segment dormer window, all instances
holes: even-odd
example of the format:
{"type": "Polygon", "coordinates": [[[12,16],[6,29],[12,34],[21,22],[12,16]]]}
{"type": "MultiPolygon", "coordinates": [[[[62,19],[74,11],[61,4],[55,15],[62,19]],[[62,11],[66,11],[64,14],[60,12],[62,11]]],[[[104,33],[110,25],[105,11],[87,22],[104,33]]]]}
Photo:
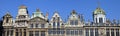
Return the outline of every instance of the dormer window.
{"type": "Polygon", "coordinates": [[[70,20],[70,24],[73,25],[78,25],[78,20],[70,20]]]}

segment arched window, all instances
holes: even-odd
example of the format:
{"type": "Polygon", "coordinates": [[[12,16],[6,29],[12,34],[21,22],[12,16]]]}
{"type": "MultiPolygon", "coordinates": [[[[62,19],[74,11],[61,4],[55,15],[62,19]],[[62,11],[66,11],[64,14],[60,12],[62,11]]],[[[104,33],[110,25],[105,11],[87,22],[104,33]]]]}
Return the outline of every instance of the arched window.
{"type": "Polygon", "coordinates": [[[103,18],[99,18],[99,23],[103,23],[103,18]]]}

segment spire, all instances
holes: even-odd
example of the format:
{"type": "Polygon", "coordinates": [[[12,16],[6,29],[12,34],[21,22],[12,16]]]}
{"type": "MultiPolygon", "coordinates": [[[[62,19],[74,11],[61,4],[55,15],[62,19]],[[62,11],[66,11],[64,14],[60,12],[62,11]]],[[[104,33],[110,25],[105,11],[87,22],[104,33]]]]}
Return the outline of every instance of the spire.
{"type": "Polygon", "coordinates": [[[93,15],[102,14],[104,14],[105,16],[105,14],[104,10],[100,8],[100,1],[98,0],[97,4],[97,8],[96,9],[93,13],[93,15]]]}
{"type": "Polygon", "coordinates": [[[28,8],[24,5],[22,5],[18,8],[21,9],[25,9],[28,8]]]}
{"type": "Polygon", "coordinates": [[[97,5],[99,9],[100,7],[100,0],[98,0],[97,5]]]}

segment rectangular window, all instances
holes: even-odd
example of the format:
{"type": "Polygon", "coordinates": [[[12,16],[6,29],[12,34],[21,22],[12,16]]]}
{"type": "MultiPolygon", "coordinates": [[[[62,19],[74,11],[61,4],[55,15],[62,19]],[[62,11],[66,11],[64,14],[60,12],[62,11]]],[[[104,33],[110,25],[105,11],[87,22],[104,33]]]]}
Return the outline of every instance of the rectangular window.
{"type": "Polygon", "coordinates": [[[61,29],[60,32],[62,34],[66,33],[65,32],[64,29],[61,29]]]}
{"type": "Polygon", "coordinates": [[[45,31],[41,31],[41,36],[45,36],[45,31]]]}
{"type": "Polygon", "coordinates": [[[33,24],[30,24],[30,28],[33,28],[33,24]]]}
{"type": "Polygon", "coordinates": [[[76,34],[77,36],[79,31],[78,30],[74,30],[75,32],[75,36],[76,34]]]}
{"type": "Polygon", "coordinates": [[[46,26],[43,24],[41,24],[41,28],[44,28],[46,26]]]}
{"type": "Polygon", "coordinates": [[[60,21],[60,17],[58,17],[58,23],[60,21]]]}
{"type": "Polygon", "coordinates": [[[35,36],[39,36],[39,31],[35,31],[35,36]]]}
{"type": "Polygon", "coordinates": [[[74,21],[72,20],[70,20],[70,24],[73,25],[74,25],[74,21]]]}
{"type": "Polygon", "coordinates": [[[116,29],[116,36],[119,36],[119,29],[116,29]]]}
{"type": "Polygon", "coordinates": [[[74,35],[75,31],[74,33],[74,30],[71,30],[71,35],[74,35]]]}
{"type": "Polygon", "coordinates": [[[9,36],[9,31],[7,29],[7,36],[9,36]]]}
{"type": "Polygon", "coordinates": [[[67,29],[66,32],[67,35],[71,34],[70,33],[70,29],[67,29]]]}
{"type": "Polygon", "coordinates": [[[55,17],[53,17],[53,21],[55,21],[55,17]]]}
{"type": "Polygon", "coordinates": [[[20,29],[20,36],[22,36],[22,29],[20,29]]]}
{"type": "Polygon", "coordinates": [[[30,31],[29,34],[29,36],[33,36],[33,31],[30,31]]]}
{"type": "Polygon", "coordinates": [[[98,21],[96,17],[96,19],[96,24],[98,21]]]}
{"type": "Polygon", "coordinates": [[[6,32],[5,30],[3,34],[2,32],[2,36],[5,36],[5,32],[6,32]]]}
{"type": "Polygon", "coordinates": [[[75,25],[78,25],[78,20],[75,20],[75,25]]]}
{"type": "Polygon", "coordinates": [[[80,36],[81,35],[82,35],[83,32],[81,28],[79,31],[80,36]]]}
{"type": "Polygon", "coordinates": [[[86,36],[89,36],[89,29],[86,28],[85,30],[86,32],[86,36]]]}
{"type": "Polygon", "coordinates": [[[37,29],[39,25],[39,24],[34,25],[36,26],[37,29]]]}
{"type": "Polygon", "coordinates": [[[110,30],[108,29],[106,29],[106,36],[110,36],[110,30]]]}
{"type": "Polygon", "coordinates": [[[60,34],[61,31],[59,30],[55,31],[58,33],[56,34],[60,34]]]}
{"type": "Polygon", "coordinates": [[[19,35],[17,31],[16,34],[16,36],[18,36],[19,35]]]}
{"type": "Polygon", "coordinates": [[[48,34],[52,34],[52,29],[48,29],[48,34]]]}
{"type": "Polygon", "coordinates": [[[54,21],[53,23],[53,27],[57,26],[56,25],[54,21]]]}
{"type": "Polygon", "coordinates": [[[26,36],[26,29],[24,29],[24,36],[26,36]]]}
{"type": "Polygon", "coordinates": [[[103,23],[103,18],[99,18],[99,23],[103,23]]]}
{"type": "Polygon", "coordinates": [[[94,33],[92,27],[90,30],[90,36],[94,36],[94,33]]]}
{"type": "Polygon", "coordinates": [[[13,31],[12,29],[10,35],[13,36],[13,31]]]}
{"type": "Polygon", "coordinates": [[[57,27],[60,27],[60,23],[58,21],[57,23],[57,27]]]}
{"type": "Polygon", "coordinates": [[[114,36],[114,29],[111,29],[111,36],[114,36]]]}
{"type": "Polygon", "coordinates": [[[98,30],[99,29],[95,28],[95,36],[99,36],[98,30]]]}

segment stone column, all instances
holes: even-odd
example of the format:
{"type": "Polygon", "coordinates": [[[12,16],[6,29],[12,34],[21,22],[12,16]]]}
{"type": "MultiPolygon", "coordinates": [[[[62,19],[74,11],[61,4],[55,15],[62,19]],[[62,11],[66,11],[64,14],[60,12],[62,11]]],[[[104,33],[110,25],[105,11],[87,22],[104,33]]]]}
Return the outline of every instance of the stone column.
{"type": "Polygon", "coordinates": [[[89,33],[89,36],[90,36],[90,29],[88,29],[89,33]]]}
{"type": "Polygon", "coordinates": [[[93,29],[94,35],[95,36],[95,28],[93,29]]]}
{"type": "Polygon", "coordinates": [[[111,28],[110,30],[110,36],[111,36],[111,28]]]}
{"type": "Polygon", "coordinates": [[[16,35],[15,32],[16,34],[16,29],[14,29],[13,32],[13,36],[17,36],[16,35]]]}
{"type": "Polygon", "coordinates": [[[83,36],[86,36],[85,33],[86,35],[85,31],[86,32],[84,28],[84,32],[82,33],[84,33],[83,36]]]}
{"type": "Polygon", "coordinates": [[[116,36],[116,29],[114,29],[114,36],[116,36]]]}

